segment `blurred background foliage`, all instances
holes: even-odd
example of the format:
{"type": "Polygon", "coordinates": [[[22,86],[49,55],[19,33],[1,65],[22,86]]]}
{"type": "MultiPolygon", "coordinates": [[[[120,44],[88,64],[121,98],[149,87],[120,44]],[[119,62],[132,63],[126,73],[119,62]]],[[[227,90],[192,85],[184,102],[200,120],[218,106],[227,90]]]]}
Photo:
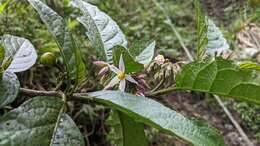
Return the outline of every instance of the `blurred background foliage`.
{"type": "MultiPolygon", "coordinates": [[[[112,17],[120,26],[130,43],[140,40],[156,40],[157,44],[157,53],[163,54],[173,61],[185,61],[187,59],[176,36],[174,34],[171,28],[166,22],[166,15],[155,5],[154,0],[86,0],[96,5],[102,10],[112,17]]],[[[4,34],[11,34],[24,37],[30,39],[37,49],[39,54],[47,52],[53,52],[57,54],[59,50],[47,29],[33,9],[25,0],[11,0],[4,10],[0,15],[0,36],[4,34]]],[[[204,10],[210,18],[212,18],[215,22],[222,30],[233,50],[237,50],[241,45],[237,38],[237,34],[250,24],[253,23],[259,28],[260,20],[260,0],[203,0],[202,3],[204,10]]],[[[194,53],[195,43],[195,11],[192,0],[157,0],[164,8],[173,23],[175,28],[180,34],[186,46],[194,53]]],[[[70,0],[43,0],[53,9],[66,19],[67,23],[83,52],[85,56],[84,58],[89,67],[90,77],[87,85],[87,90],[93,90],[99,88],[96,79],[95,69],[91,63],[94,57],[91,50],[93,50],[89,42],[84,34],[85,30],[75,19],[79,12],[70,8],[70,0]]],[[[105,137],[107,130],[105,126],[106,108],[98,106],[94,107],[91,105],[71,105],[73,109],[72,113],[78,112],[74,118],[83,127],[80,127],[84,133],[89,145],[107,145],[107,141],[105,137]],[[93,133],[95,128],[97,132],[93,133]]],[[[243,126],[249,134],[251,138],[259,142],[260,140],[260,107],[255,105],[250,105],[246,103],[233,102],[227,102],[228,107],[232,109],[243,126]]],[[[48,89],[55,88],[63,74],[58,72],[53,68],[47,67],[39,65],[28,74],[28,78],[21,79],[25,81],[24,85],[33,88],[48,89]],[[45,84],[50,81],[53,84],[45,84]]],[[[172,142],[172,138],[159,133],[153,129],[148,131],[148,135],[152,142],[151,145],[181,145],[181,142],[172,142]]],[[[211,100],[207,100],[206,96],[202,101],[211,104],[211,100]]],[[[8,0],[0,0],[1,4],[8,0]]],[[[212,110],[218,106],[213,104],[212,110]]],[[[260,50],[258,45],[258,51],[260,50]]],[[[191,99],[196,100],[197,98],[191,99]]]]}

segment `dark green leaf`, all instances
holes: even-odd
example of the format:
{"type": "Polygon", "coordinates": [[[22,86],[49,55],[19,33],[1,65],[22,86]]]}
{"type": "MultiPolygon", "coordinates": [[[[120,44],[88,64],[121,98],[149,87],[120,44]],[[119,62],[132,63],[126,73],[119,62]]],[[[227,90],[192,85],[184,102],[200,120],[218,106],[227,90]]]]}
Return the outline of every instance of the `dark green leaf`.
{"type": "Polygon", "coordinates": [[[124,146],[123,143],[124,141],[123,136],[124,138],[123,133],[123,129],[120,118],[119,113],[119,112],[115,110],[111,110],[109,116],[106,120],[106,124],[110,127],[109,133],[107,135],[107,139],[110,143],[111,145],[116,146],[124,146]]]}
{"type": "Polygon", "coordinates": [[[259,72],[252,70],[242,70],[231,61],[225,60],[221,58],[214,59],[210,59],[202,61],[197,61],[189,64],[183,67],[182,71],[177,75],[176,80],[176,86],[181,89],[197,91],[210,93],[233,98],[250,102],[260,104],[260,95],[259,97],[260,89],[260,81],[259,72]]]}
{"type": "Polygon", "coordinates": [[[37,59],[37,55],[36,51],[34,47],[28,39],[23,38],[10,35],[5,35],[1,37],[1,42],[5,49],[5,58],[9,58],[13,61],[9,62],[12,64],[8,64],[9,66],[7,69],[7,71],[14,72],[21,72],[26,70],[30,68],[35,64],[37,59]]]}
{"type": "Polygon", "coordinates": [[[0,79],[0,108],[1,108],[6,105],[9,104],[15,100],[18,94],[19,90],[20,84],[18,80],[16,75],[14,73],[8,72],[4,72],[2,79],[1,81],[0,79]]]}
{"type": "Polygon", "coordinates": [[[113,61],[114,65],[118,67],[119,66],[119,62],[121,54],[122,54],[122,56],[124,60],[125,65],[126,73],[134,72],[138,72],[143,70],[144,69],[144,65],[139,63],[136,61],[134,59],[131,55],[128,50],[123,47],[119,46],[117,46],[113,48],[113,61]]]}
{"type": "Polygon", "coordinates": [[[3,46],[2,46],[0,42],[0,66],[1,66],[5,56],[5,50],[3,46]]]}
{"type": "Polygon", "coordinates": [[[115,21],[108,16],[108,15],[101,11],[95,6],[81,0],[73,0],[72,3],[74,6],[80,9],[83,15],[83,16],[78,18],[78,21],[83,24],[87,31],[86,34],[90,40],[94,48],[95,47],[96,49],[96,53],[97,51],[99,58],[107,61],[107,62],[112,63],[112,48],[119,45],[125,47],[126,49],[127,45],[127,41],[123,33],[115,21]]]}
{"type": "Polygon", "coordinates": [[[60,52],[62,56],[67,69],[68,75],[71,80],[75,80],[78,84],[84,81],[85,77],[86,68],[81,55],[80,50],[76,44],[75,45],[75,41],[70,32],[64,19],[42,2],[39,0],[28,0],[32,6],[36,9],[44,23],[45,23],[55,39],[60,49],[60,52]]]}
{"type": "Polygon", "coordinates": [[[58,98],[54,97],[36,97],[27,101],[19,107],[6,114],[0,118],[0,146],[84,146],[84,140],[79,130],[75,124],[70,117],[62,112],[64,106],[64,102],[58,98]]]}
{"type": "Polygon", "coordinates": [[[113,146],[146,146],[148,145],[147,140],[145,136],[144,129],[144,125],[140,123],[136,122],[125,114],[118,111],[112,110],[109,118],[107,123],[110,125],[111,129],[109,134],[108,137],[109,140],[113,146]]]}
{"type": "Polygon", "coordinates": [[[148,142],[145,136],[144,129],[144,125],[141,123],[135,121],[131,118],[126,115],[126,114],[119,112],[119,114],[123,130],[123,141],[124,145],[122,146],[148,146],[148,142]]]}
{"type": "MultiPolygon", "coordinates": [[[[96,101],[106,105],[110,106],[115,109],[120,111],[130,117],[136,121],[149,125],[167,133],[173,135],[175,135],[197,146],[225,146],[224,141],[222,136],[218,132],[218,131],[211,126],[207,124],[203,124],[203,123],[185,118],[184,116],[174,111],[155,101],[145,97],[132,95],[130,94],[117,91],[98,91],[100,92],[95,92],[87,94],[85,96],[92,97],[96,101]]],[[[84,93],[82,96],[84,99],[84,93]]]]}

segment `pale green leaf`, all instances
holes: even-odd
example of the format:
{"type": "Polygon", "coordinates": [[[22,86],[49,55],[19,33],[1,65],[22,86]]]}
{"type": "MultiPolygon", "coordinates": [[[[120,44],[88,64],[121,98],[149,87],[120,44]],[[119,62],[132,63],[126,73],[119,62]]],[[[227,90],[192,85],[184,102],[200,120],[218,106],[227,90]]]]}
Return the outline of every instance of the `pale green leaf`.
{"type": "Polygon", "coordinates": [[[196,120],[191,120],[186,118],[182,115],[173,110],[172,110],[157,102],[151,99],[145,97],[132,95],[130,94],[117,91],[98,91],[100,92],[95,92],[87,94],[81,94],[82,98],[86,97],[86,98],[90,97],[94,100],[98,102],[109,106],[115,109],[120,111],[135,120],[135,121],[149,125],[169,134],[177,136],[196,146],[225,146],[223,138],[216,129],[209,125],[201,123],[196,120]]]}
{"type": "Polygon", "coordinates": [[[30,3],[36,10],[39,14],[41,18],[46,25],[56,41],[60,49],[60,52],[62,56],[67,69],[68,75],[71,80],[75,80],[78,84],[84,81],[85,77],[86,68],[81,55],[80,50],[76,44],[74,39],[71,34],[64,19],[60,16],[54,11],[45,4],[39,0],[28,0],[30,3]]]}
{"type": "Polygon", "coordinates": [[[4,72],[2,78],[2,80],[0,80],[0,108],[2,108],[4,106],[9,104],[15,100],[18,94],[19,90],[20,84],[18,80],[16,75],[14,73],[10,72],[4,72]]]}
{"type": "Polygon", "coordinates": [[[219,55],[222,53],[225,53],[230,51],[229,48],[230,48],[229,45],[223,35],[219,28],[216,26],[212,20],[208,19],[207,23],[208,23],[207,37],[208,41],[207,45],[206,46],[205,54],[210,56],[219,55]]]}
{"type": "Polygon", "coordinates": [[[1,42],[5,49],[5,58],[12,58],[12,59],[11,63],[7,69],[7,71],[14,72],[21,72],[27,70],[33,66],[36,62],[37,58],[37,54],[35,49],[33,45],[32,45],[30,41],[24,38],[19,37],[10,35],[3,35],[1,38],[1,42]]]}
{"type": "Polygon", "coordinates": [[[83,24],[87,31],[86,34],[90,40],[93,46],[94,47],[95,47],[99,57],[105,60],[110,63],[112,62],[112,48],[119,45],[125,47],[126,49],[127,45],[127,41],[124,34],[123,33],[117,24],[113,19],[103,12],[101,11],[95,6],[81,0],[73,0],[72,2],[73,6],[74,6],[80,9],[83,16],[79,17],[78,21],[83,24]]]}
{"type": "Polygon", "coordinates": [[[62,113],[62,109],[65,103],[60,99],[55,97],[36,97],[27,101],[19,107],[6,114],[0,118],[0,146],[84,146],[84,140],[79,130],[75,124],[70,117],[66,114],[62,113]]]}
{"type": "Polygon", "coordinates": [[[138,41],[136,42],[135,42],[133,46],[130,47],[129,51],[134,57],[136,61],[144,65],[148,65],[152,60],[154,56],[155,51],[155,47],[156,43],[155,41],[150,42],[144,41],[138,41]]]}
{"type": "Polygon", "coordinates": [[[176,80],[176,85],[178,89],[190,90],[210,93],[245,101],[260,104],[260,95],[259,97],[260,89],[260,79],[259,72],[252,70],[247,70],[241,69],[231,61],[220,58],[210,59],[202,61],[197,61],[189,64],[183,67],[181,72],[177,75],[176,80]]]}

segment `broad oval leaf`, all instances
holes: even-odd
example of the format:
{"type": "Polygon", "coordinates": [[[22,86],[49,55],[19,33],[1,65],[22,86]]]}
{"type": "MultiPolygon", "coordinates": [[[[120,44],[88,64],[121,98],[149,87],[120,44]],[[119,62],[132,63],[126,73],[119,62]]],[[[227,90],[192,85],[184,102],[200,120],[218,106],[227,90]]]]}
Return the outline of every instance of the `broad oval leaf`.
{"type": "Polygon", "coordinates": [[[72,2],[73,6],[74,6],[80,9],[83,15],[84,16],[78,17],[78,21],[83,24],[87,31],[86,34],[90,40],[92,44],[97,50],[98,56],[110,63],[112,62],[112,48],[119,45],[125,47],[126,49],[127,45],[127,41],[124,34],[123,33],[117,24],[113,19],[103,12],[101,11],[95,6],[81,0],[73,0],[72,2]]]}
{"type": "Polygon", "coordinates": [[[16,75],[14,73],[10,72],[4,72],[3,77],[2,75],[2,80],[0,80],[0,108],[2,108],[4,106],[9,104],[15,100],[18,94],[20,86],[19,80],[18,80],[16,75]]]}
{"type": "Polygon", "coordinates": [[[96,101],[109,106],[115,109],[120,111],[130,117],[136,121],[146,124],[159,129],[169,134],[178,136],[179,137],[196,146],[225,146],[223,138],[216,129],[209,125],[201,123],[196,120],[191,120],[186,118],[182,115],[173,110],[172,110],[157,102],[151,99],[145,97],[132,95],[130,94],[117,91],[100,91],[86,94],[81,94],[82,98],[87,97],[91,97],[96,101]]]}
{"type": "Polygon", "coordinates": [[[85,77],[86,68],[81,55],[80,50],[76,44],[74,39],[71,34],[64,19],[40,0],[28,0],[29,2],[36,10],[40,15],[41,18],[46,25],[56,41],[60,50],[60,52],[63,58],[63,60],[66,66],[69,78],[76,81],[78,84],[84,81],[85,77]]]}
{"type": "Polygon", "coordinates": [[[133,57],[128,50],[121,46],[117,46],[113,48],[113,63],[115,66],[119,66],[120,55],[121,57],[121,54],[124,60],[125,67],[125,71],[126,73],[137,72],[142,71],[144,69],[144,65],[136,61],[133,57]]]}
{"type": "Polygon", "coordinates": [[[21,72],[26,70],[30,68],[35,64],[37,59],[37,55],[36,51],[34,47],[29,40],[20,37],[9,35],[5,35],[1,37],[1,42],[3,45],[5,49],[5,56],[6,58],[10,57],[12,58],[12,62],[11,63],[7,69],[7,71],[14,72],[21,72]]]}
{"type": "Polygon", "coordinates": [[[219,55],[222,53],[225,53],[231,50],[229,50],[229,45],[223,35],[219,28],[216,26],[212,20],[208,19],[207,24],[208,22],[207,31],[207,38],[208,42],[206,46],[206,50],[205,51],[206,55],[213,56],[216,54],[219,55]]]}
{"type": "Polygon", "coordinates": [[[237,66],[231,61],[220,58],[211,59],[200,61],[196,61],[187,65],[183,67],[181,73],[177,74],[176,81],[176,85],[178,89],[190,90],[215,94],[222,96],[228,97],[258,104],[260,104],[260,95],[259,97],[260,89],[260,79],[259,72],[252,70],[247,70],[241,69],[237,66]]]}
{"type": "Polygon", "coordinates": [[[6,114],[0,118],[0,146],[40,146],[84,146],[84,140],[79,130],[75,124],[67,114],[60,112],[64,105],[64,103],[61,99],[54,97],[36,97],[27,101],[19,107],[6,114]]]}

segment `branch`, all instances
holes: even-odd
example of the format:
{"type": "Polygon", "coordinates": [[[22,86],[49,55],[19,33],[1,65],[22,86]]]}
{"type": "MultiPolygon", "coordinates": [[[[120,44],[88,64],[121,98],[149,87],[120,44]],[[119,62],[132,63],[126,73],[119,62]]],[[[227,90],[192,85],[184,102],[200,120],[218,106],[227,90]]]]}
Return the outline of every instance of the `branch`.
{"type": "MultiPolygon", "coordinates": [[[[62,98],[64,101],[64,96],[65,94],[63,92],[59,91],[44,91],[28,89],[24,88],[20,88],[20,91],[21,93],[30,97],[41,96],[52,96],[62,98]]],[[[89,98],[87,93],[75,93],[71,96],[69,96],[68,95],[67,100],[72,101],[89,101],[94,99],[90,97],[89,98]]]]}
{"type": "Polygon", "coordinates": [[[28,89],[24,88],[20,88],[20,91],[21,93],[26,95],[30,97],[41,96],[53,96],[62,98],[64,94],[62,92],[58,91],[43,91],[28,89]]]}

